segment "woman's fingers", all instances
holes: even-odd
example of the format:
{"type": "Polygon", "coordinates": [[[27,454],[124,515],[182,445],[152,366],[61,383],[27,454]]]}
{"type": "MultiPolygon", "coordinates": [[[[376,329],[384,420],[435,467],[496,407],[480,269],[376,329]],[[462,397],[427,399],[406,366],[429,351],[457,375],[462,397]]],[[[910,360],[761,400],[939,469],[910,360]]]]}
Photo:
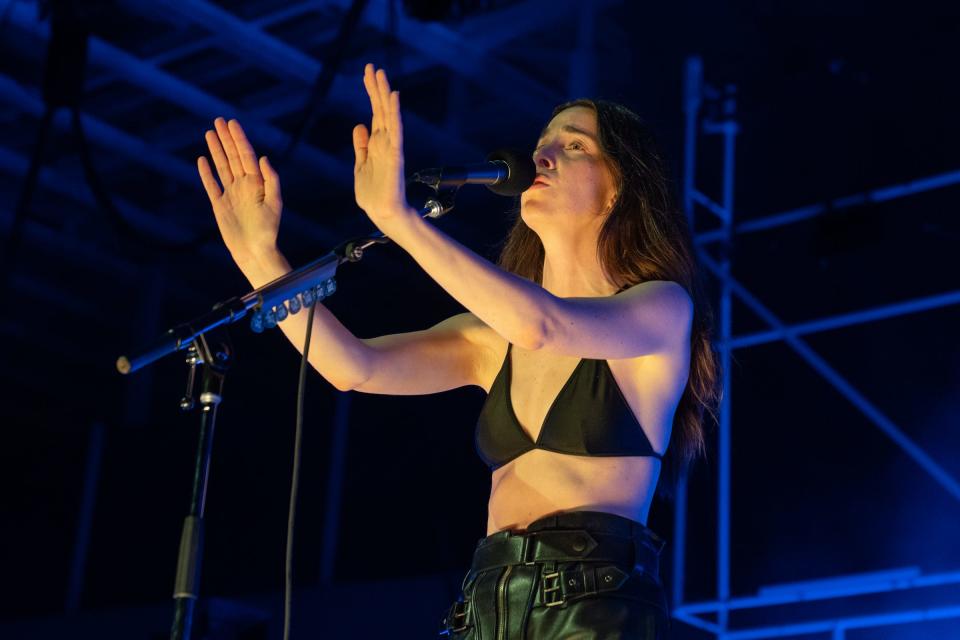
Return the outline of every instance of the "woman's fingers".
{"type": "Polygon", "coordinates": [[[267,157],[264,156],[259,159],[259,167],[263,175],[264,181],[265,196],[269,200],[274,199],[278,202],[282,202],[280,187],[279,177],[277,173],[270,163],[267,157]]]}
{"type": "Polygon", "coordinates": [[[212,172],[206,157],[200,156],[197,161],[198,169],[202,183],[208,196],[212,203],[219,199],[222,193],[212,172]]]}
{"type": "Polygon", "coordinates": [[[403,132],[402,121],[400,113],[399,95],[399,91],[394,91],[389,94],[390,115],[391,125],[393,130],[393,134],[392,138],[396,149],[403,149],[403,132]]]}
{"type": "Polygon", "coordinates": [[[209,149],[221,183],[225,186],[232,184],[234,177],[233,173],[230,168],[229,162],[224,151],[217,133],[212,130],[208,130],[205,134],[205,138],[209,149]]]}
{"type": "Polygon", "coordinates": [[[381,111],[376,78],[373,65],[369,63],[365,67],[363,81],[371,103],[372,114],[371,125],[371,132],[378,130],[381,126],[381,111]]]}
{"type": "Polygon", "coordinates": [[[231,119],[228,123],[228,129],[232,136],[239,158],[244,173],[250,175],[260,175],[258,161],[252,146],[248,140],[239,122],[235,119],[231,119]]]}
{"type": "Polygon", "coordinates": [[[355,171],[366,162],[367,158],[369,138],[369,133],[363,124],[359,124],[354,127],[352,135],[353,145],[355,153],[355,171]]]}
{"type": "Polygon", "coordinates": [[[217,117],[214,122],[220,141],[229,163],[230,169],[234,177],[240,177],[245,174],[233,137],[223,117],[217,117]]]}
{"type": "MultiPolygon", "coordinates": [[[[377,86],[381,109],[382,114],[383,113],[385,118],[387,118],[389,113],[389,103],[390,87],[385,70],[379,69],[376,73],[377,86]]],[[[386,121],[385,126],[388,124],[386,121]]]]}
{"type": "MultiPolygon", "coordinates": [[[[366,64],[364,72],[364,85],[370,98],[373,115],[369,136],[380,130],[386,130],[389,134],[388,139],[396,149],[402,148],[402,124],[399,109],[399,93],[391,90],[386,72],[382,69],[377,69],[371,64],[366,64]]],[[[359,152],[356,161],[361,162],[359,152]]],[[[355,129],[354,135],[356,140],[357,133],[355,129]]],[[[355,152],[357,149],[357,145],[355,140],[355,152]]],[[[366,154],[362,157],[365,161],[366,154]]]]}

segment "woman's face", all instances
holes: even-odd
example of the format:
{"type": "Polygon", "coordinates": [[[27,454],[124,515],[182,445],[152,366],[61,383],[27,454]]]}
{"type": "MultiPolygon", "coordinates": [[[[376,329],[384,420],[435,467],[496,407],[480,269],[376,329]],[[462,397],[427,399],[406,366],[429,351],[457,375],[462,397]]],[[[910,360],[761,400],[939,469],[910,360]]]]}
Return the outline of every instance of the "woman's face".
{"type": "Polygon", "coordinates": [[[541,135],[534,156],[538,176],[533,185],[521,195],[521,216],[528,226],[539,233],[552,220],[569,228],[578,229],[594,221],[609,210],[615,195],[615,182],[600,147],[598,138],[596,112],[589,107],[577,106],[563,110],[552,119],[541,135]]]}

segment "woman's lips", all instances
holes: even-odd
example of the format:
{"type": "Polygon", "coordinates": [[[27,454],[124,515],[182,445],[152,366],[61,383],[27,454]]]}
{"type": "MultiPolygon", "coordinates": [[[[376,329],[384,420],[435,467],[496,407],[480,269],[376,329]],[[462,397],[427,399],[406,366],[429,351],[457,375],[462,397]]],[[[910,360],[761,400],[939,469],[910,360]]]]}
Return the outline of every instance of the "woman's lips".
{"type": "Polygon", "coordinates": [[[530,188],[531,189],[539,187],[545,187],[549,186],[548,182],[541,176],[538,175],[535,179],[533,183],[530,188]]]}

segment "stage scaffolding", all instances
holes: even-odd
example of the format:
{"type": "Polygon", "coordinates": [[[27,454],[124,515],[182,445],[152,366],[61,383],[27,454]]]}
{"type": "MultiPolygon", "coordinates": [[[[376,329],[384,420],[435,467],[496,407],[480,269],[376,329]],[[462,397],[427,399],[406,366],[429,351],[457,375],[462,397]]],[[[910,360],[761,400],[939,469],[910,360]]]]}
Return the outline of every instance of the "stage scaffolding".
{"type": "Polygon", "coordinates": [[[761,232],[849,207],[892,200],[960,183],[960,171],[953,171],[734,224],[734,194],[735,146],[739,125],[736,112],[736,86],[715,87],[704,82],[702,60],[692,56],[686,61],[684,90],[685,134],[683,206],[692,230],[698,262],[719,282],[717,343],[723,375],[723,398],[719,414],[717,457],[718,486],[717,567],[716,600],[697,602],[684,602],[685,551],[688,484],[684,477],[678,487],[675,509],[672,588],[673,618],[724,640],[826,634],[834,640],[843,640],[850,630],[960,617],[960,597],[952,604],[864,614],[852,611],[847,615],[837,615],[836,606],[855,596],[960,584],[960,570],[925,574],[916,566],[760,587],[755,595],[731,597],[730,589],[731,513],[730,502],[731,474],[731,358],[732,350],[782,340],[952,496],[960,500],[960,482],[937,463],[900,428],[804,341],[804,335],[918,312],[960,303],[960,290],[855,311],[792,325],[786,324],[731,275],[730,247],[735,234],[761,232]],[[695,183],[697,162],[696,147],[699,135],[722,137],[722,191],[719,202],[698,190],[695,183]],[[770,624],[730,627],[730,613],[776,607],[788,619],[791,605],[801,605],[834,604],[829,613],[770,624]],[[734,296],[768,324],[770,329],[746,335],[733,335],[732,304],[734,296]],[[697,234],[695,223],[697,206],[722,224],[717,230],[697,234]],[[706,248],[715,243],[721,244],[720,259],[712,257],[706,248]],[[715,107],[705,116],[705,104],[715,107]]]}

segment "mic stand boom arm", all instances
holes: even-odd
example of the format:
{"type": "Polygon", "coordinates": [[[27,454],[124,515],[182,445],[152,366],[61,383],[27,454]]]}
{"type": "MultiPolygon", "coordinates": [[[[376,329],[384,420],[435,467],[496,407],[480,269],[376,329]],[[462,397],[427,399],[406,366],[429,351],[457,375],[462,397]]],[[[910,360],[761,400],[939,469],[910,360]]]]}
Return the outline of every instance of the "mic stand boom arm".
{"type": "MultiPolygon", "coordinates": [[[[251,313],[251,329],[257,332],[273,327],[290,313],[295,313],[332,294],[336,288],[334,277],[337,267],[344,262],[355,262],[360,260],[365,249],[372,245],[389,242],[389,238],[378,230],[368,236],[344,242],[327,254],[247,294],[217,303],[212,310],[188,322],[180,324],[170,329],[152,344],[133,356],[120,356],[115,365],[121,374],[132,373],[171,353],[188,348],[203,333],[219,326],[236,322],[251,313]]],[[[439,191],[418,213],[425,218],[439,218],[452,209],[456,190],[439,191]]]]}

